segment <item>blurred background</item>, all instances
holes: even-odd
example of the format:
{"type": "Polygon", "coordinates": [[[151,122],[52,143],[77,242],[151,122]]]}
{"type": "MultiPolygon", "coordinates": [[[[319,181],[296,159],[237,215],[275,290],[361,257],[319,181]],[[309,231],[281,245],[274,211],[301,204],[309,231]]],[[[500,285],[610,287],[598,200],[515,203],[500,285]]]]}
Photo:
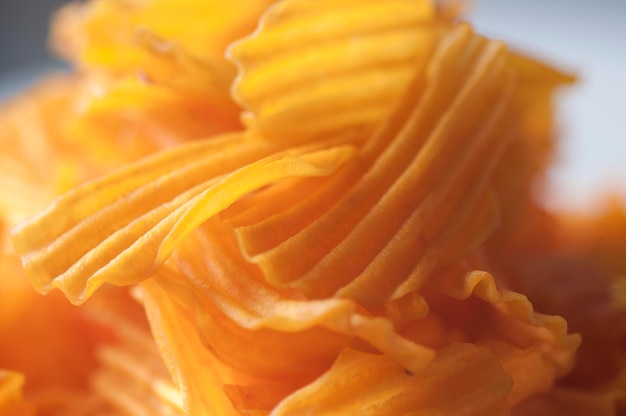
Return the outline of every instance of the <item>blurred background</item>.
{"type": "Polygon", "coordinates": [[[53,55],[48,51],[47,38],[50,15],[68,0],[0,0],[0,97],[4,97],[15,90],[23,87],[25,83],[34,78],[51,67],[61,67],[61,62],[53,59],[53,55]]]}
{"type": "Polygon", "coordinates": [[[618,193],[626,204],[626,0],[474,0],[470,18],[479,32],[491,37],[506,40],[511,46],[540,58],[580,77],[577,85],[562,92],[558,103],[560,147],[557,161],[551,173],[550,187],[544,191],[543,199],[548,205],[581,211],[591,209],[599,197],[610,192],[618,193]]]}
{"type": "MultiPolygon", "coordinates": [[[[480,32],[491,37],[505,40],[517,49],[532,54],[580,77],[580,84],[560,94],[558,128],[561,135],[560,152],[551,176],[550,185],[542,196],[548,205],[577,210],[588,210],[598,196],[610,192],[620,193],[626,202],[626,0],[476,0],[471,2],[469,18],[480,32]]],[[[49,54],[46,42],[49,16],[66,0],[0,0],[0,101],[15,93],[48,71],[62,69],[63,65],[49,54]]]]}

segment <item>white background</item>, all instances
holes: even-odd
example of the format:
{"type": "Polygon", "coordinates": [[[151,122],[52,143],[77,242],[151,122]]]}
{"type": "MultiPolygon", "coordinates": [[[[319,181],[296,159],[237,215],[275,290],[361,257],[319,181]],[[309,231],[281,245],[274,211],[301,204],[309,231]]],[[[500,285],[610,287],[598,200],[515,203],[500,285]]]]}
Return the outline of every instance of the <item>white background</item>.
{"type": "Polygon", "coordinates": [[[580,79],[578,84],[560,95],[558,104],[559,118],[560,147],[556,164],[551,173],[551,185],[544,197],[549,205],[578,211],[591,209],[595,201],[608,192],[617,192],[626,202],[626,0],[482,0],[475,3],[470,17],[477,31],[489,36],[506,40],[514,47],[532,54],[576,74],[580,79]]]}

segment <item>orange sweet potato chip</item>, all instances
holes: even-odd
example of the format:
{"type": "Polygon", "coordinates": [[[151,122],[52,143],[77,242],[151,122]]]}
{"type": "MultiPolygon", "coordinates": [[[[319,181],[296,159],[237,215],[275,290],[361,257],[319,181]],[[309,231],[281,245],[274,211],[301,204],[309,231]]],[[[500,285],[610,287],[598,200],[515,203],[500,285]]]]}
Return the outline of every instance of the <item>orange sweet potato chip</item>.
{"type": "Polygon", "coordinates": [[[0,378],[0,411],[44,414],[179,415],[436,415],[615,414],[624,409],[626,394],[626,314],[624,290],[624,209],[618,205],[596,218],[574,218],[542,209],[532,194],[554,155],[553,95],[574,78],[474,32],[470,25],[459,20],[460,4],[445,6],[426,0],[300,0],[227,2],[190,0],[94,0],[62,9],[53,28],[57,49],[81,71],[48,82],[7,106],[0,116],[0,223],[11,223],[11,239],[34,288],[43,294],[59,288],[74,307],[53,293],[41,300],[25,283],[13,249],[2,244],[0,340],[0,378]]]}

